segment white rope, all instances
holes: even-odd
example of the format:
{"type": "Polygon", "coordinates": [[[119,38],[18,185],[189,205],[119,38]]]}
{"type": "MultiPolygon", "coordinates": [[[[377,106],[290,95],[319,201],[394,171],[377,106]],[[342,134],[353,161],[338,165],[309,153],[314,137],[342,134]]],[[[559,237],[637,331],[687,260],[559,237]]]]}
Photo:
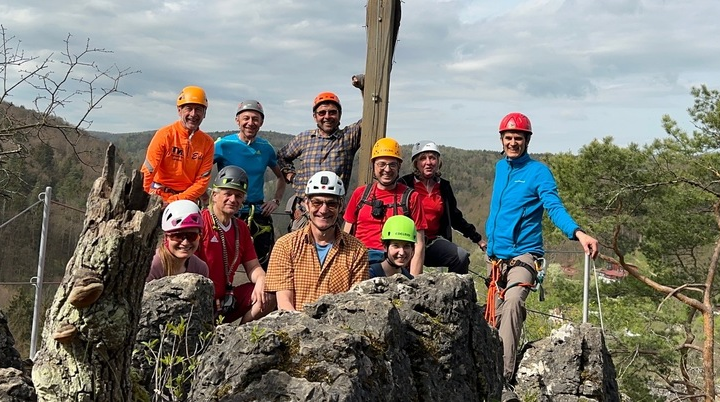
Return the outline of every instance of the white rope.
{"type": "Polygon", "coordinates": [[[600,295],[598,281],[598,277],[596,268],[594,260],[592,260],[593,271],[595,279],[596,294],[597,298],[599,316],[600,320],[601,330],[603,334],[605,336],[604,325],[603,317],[600,299],[600,295]]]}

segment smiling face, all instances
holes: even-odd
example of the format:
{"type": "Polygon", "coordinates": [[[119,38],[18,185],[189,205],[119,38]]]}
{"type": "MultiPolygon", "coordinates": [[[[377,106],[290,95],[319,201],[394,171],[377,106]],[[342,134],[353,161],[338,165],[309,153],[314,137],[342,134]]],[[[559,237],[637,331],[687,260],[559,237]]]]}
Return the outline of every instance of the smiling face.
{"type": "Polygon", "coordinates": [[[342,201],[339,197],[330,195],[312,195],[306,199],[306,206],[308,218],[311,224],[321,231],[327,230],[336,224],[339,212],[342,208],[342,201]]]}
{"type": "Polygon", "coordinates": [[[434,177],[436,173],[439,168],[440,161],[439,156],[436,152],[428,151],[429,152],[424,152],[418,155],[417,156],[414,162],[415,167],[419,173],[422,178],[428,179],[434,177]]]}
{"type": "Polygon", "coordinates": [[[401,160],[393,157],[385,156],[381,156],[373,159],[373,169],[374,175],[380,185],[386,187],[394,184],[399,176],[399,172],[401,164],[401,160]]]}
{"type": "Polygon", "coordinates": [[[212,193],[213,212],[219,216],[230,217],[237,213],[243,203],[246,194],[239,190],[227,188],[221,188],[219,189],[214,189],[212,193]]]}
{"type": "Polygon", "coordinates": [[[172,255],[180,259],[186,259],[193,255],[198,248],[200,240],[200,229],[184,229],[179,231],[167,232],[165,235],[165,245],[172,255]]]}
{"type": "Polygon", "coordinates": [[[527,150],[530,135],[527,134],[521,131],[506,131],[501,134],[501,141],[504,151],[508,158],[513,159],[517,158],[523,155],[527,150]]]}
{"type": "Polygon", "coordinates": [[[341,113],[337,105],[331,102],[327,102],[318,106],[313,115],[319,129],[330,136],[339,126],[340,122],[341,113]]]}
{"type": "Polygon", "coordinates": [[[387,258],[395,265],[404,267],[409,264],[414,254],[414,243],[406,241],[398,240],[390,240],[387,244],[386,248],[387,254],[387,258]]]}
{"type": "Polygon", "coordinates": [[[181,123],[185,129],[192,133],[196,131],[200,128],[200,125],[204,119],[206,114],[206,107],[202,105],[198,104],[186,104],[178,107],[178,114],[180,118],[181,123]]]}
{"type": "Polygon", "coordinates": [[[242,112],[236,116],[236,121],[240,130],[242,139],[246,141],[255,139],[264,121],[263,117],[258,111],[248,110],[242,112]]]}

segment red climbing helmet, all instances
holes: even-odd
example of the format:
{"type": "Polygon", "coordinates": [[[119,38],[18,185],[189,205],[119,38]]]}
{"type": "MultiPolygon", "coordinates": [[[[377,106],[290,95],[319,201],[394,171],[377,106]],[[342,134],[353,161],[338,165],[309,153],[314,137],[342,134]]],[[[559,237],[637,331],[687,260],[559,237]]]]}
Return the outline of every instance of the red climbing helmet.
{"type": "Polygon", "coordinates": [[[527,133],[532,135],[532,126],[530,121],[528,117],[521,113],[517,112],[513,112],[506,115],[501,121],[499,127],[499,133],[503,134],[502,133],[506,131],[519,131],[527,133]]]}

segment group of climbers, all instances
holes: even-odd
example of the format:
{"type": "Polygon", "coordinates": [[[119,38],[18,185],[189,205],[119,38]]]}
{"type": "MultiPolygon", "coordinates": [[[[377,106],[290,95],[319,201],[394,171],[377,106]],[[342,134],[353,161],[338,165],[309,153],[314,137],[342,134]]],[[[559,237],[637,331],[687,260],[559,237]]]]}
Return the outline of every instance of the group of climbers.
{"type": "MultiPolygon", "coordinates": [[[[516,398],[510,386],[514,376],[518,343],[526,312],[524,302],[537,281],[544,254],[541,223],[544,212],[569,239],[578,241],[587,255],[596,258],[599,244],[571,218],[560,199],[554,178],[548,167],[530,157],[527,149],[533,133],[529,118],[519,112],[510,113],[501,120],[499,130],[503,158],[497,161],[489,214],[486,224],[487,243],[460,211],[450,182],[441,177],[442,154],[436,142],[422,140],[413,144],[411,153],[412,173],[399,177],[403,159],[398,141],[383,137],[374,144],[371,154],[373,182],[355,189],[345,204],[346,187],[361,137],[361,121],[340,129],[342,107],[339,98],[329,91],[318,94],[311,107],[317,128],[300,133],[277,152],[267,140],[257,136],[266,116],[262,105],[256,100],[241,101],[235,116],[240,131],[215,142],[199,128],[209,104],[201,87],[185,87],[177,98],[179,121],[157,131],[150,144],[143,167],[145,191],[161,196],[167,205],[161,226],[165,233],[147,280],[185,272],[204,274],[214,281],[216,310],[230,321],[246,322],[261,317],[276,308],[296,311],[324,294],[348,291],[351,286],[367,278],[400,274],[410,279],[423,272],[423,266],[444,267],[457,274],[468,274],[470,253],[451,241],[454,229],[487,252],[489,288],[485,319],[498,330],[503,343],[505,390],[503,401],[516,398]],[[287,205],[292,219],[288,234],[275,241],[271,215],[278,208],[287,184],[292,184],[294,192],[287,205]],[[212,184],[210,206],[201,212],[196,203],[208,188],[214,162],[220,171],[212,184]],[[264,196],[264,174],[269,168],[277,179],[274,197],[267,201],[264,196]],[[251,282],[235,287],[234,274],[242,267],[251,282]],[[298,158],[304,162],[297,167],[292,163],[298,158]]],[[[362,90],[362,76],[356,76],[351,83],[362,90]]]]}

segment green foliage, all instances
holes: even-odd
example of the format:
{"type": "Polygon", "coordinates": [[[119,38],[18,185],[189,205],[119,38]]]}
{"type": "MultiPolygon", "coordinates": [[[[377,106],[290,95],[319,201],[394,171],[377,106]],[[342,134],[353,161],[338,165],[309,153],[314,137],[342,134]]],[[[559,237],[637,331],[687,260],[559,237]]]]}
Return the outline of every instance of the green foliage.
{"type": "Polygon", "coordinates": [[[188,337],[188,323],[183,316],[178,322],[169,322],[161,328],[160,338],[142,343],[144,356],[148,363],[154,366],[153,379],[154,389],[152,401],[180,401],[185,400],[192,378],[198,366],[200,356],[213,337],[213,332],[200,334],[199,345],[193,349],[188,337]]]}
{"type": "Polygon", "coordinates": [[[266,332],[268,328],[261,328],[257,326],[259,325],[254,325],[251,331],[250,336],[250,340],[252,343],[257,344],[262,337],[266,332]]]}
{"type": "Polygon", "coordinates": [[[29,287],[23,287],[13,296],[6,311],[9,329],[15,340],[15,347],[23,357],[29,356],[32,325],[32,321],[34,310],[34,295],[33,288],[29,287]]]}
{"type": "Polygon", "coordinates": [[[663,126],[668,136],[642,148],[633,144],[625,148],[613,144],[612,137],[593,142],[582,148],[577,157],[567,154],[549,157],[549,163],[556,176],[561,193],[569,208],[605,246],[604,252],[625,261],[630,256],[641,256],[645,260],[634,269],[626,266],[642,283],[630,279],[619,285],[602,286],[601,290],[613,296],[605,301],[606,328],[611,336],[609,345],[616,359],[619,379],[628,395],[640,399],[649,400],[649,390],[641,383],[650,383],[679,394],[693,394],[702,389],[712,393],[712,387],[704,388],[715,375],[708,368],[712,362],[703,362],[698,351],[707,345],[700,335],[714,327],[714,316],[706,313],[704,322],[697,310],[711,311],[714,306],[706,301],[716,299],[717,276],[712,276],[717,267],[712,254],[720,236],[720,153],[720,92],[703,87],[692,89],[695,102],[689,113],[697,130],[690,134],[685,132],[668,116],[663,116],[663,126]],[[711,277],[713,281],[710,287],[703,286],[711,277]],[[665,296],[675,297],[669,301],[663,301],[665,296]]]}

